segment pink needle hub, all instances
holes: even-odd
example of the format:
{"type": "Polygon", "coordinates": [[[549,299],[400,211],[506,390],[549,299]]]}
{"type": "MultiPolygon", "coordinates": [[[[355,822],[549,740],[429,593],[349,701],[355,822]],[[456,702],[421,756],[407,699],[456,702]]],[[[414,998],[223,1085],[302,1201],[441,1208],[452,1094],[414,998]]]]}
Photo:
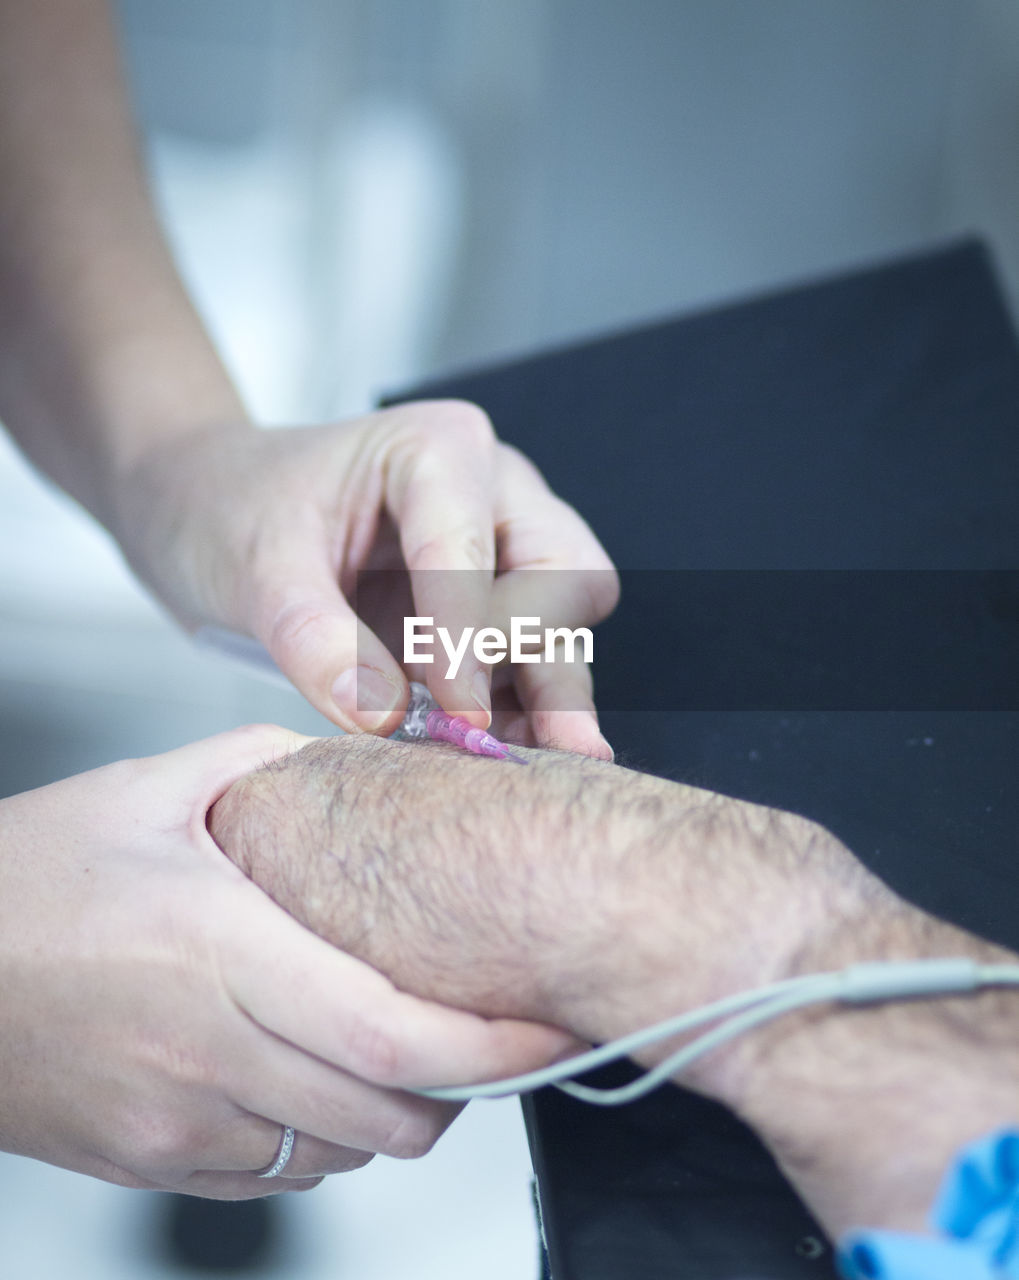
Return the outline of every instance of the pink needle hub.
{"type": "Polygon", "coordinates": [[[410,684],[411,696],[398,736],[415,739],[428,738],[449,742],[472,753],[499,759],[508,759],[524,765],[528,762],[486,731],[478,728],[462,717],[450,716],[439,708],[426,687],[416,682],[410,684]]]}

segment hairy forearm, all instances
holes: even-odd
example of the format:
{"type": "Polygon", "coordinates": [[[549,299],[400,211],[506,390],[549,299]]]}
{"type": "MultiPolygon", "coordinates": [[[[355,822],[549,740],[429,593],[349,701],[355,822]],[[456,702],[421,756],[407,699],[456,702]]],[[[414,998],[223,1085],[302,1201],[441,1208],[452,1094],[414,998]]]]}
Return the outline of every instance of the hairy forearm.
{"type": "Polygon", "coordinates": [[[121,77],[107,0],[0,0],[0,416],[36,462],[107,523],[113,523],[117,480],[151,444],[195,428],[244,417],[240,402],[180,284],[149,200],[121,77]]]}
{"type": "MultiPolygon", "coordinates": [[[[733,1049],[728,1068],[738,1086],[732,1102],[767,1143],[786,1172],[833,1234],[861,1225],[925,1230],[932,1201],[953,1154],[964,1144],[1004,1124],[1019,1124],[1019,995],[1014,991],[989,991],[984,994],[889,1003],[858,1008],[822,1006],[810,1012],[789,1016],[746,1038],[733,1049]]],[[[792,974],[810,973],[867,961],[970,957],[982,963],[1015,963],[1015,956],[910,906],[874,880],[815,937],[807,939],[796,958],[792,974]]]]}
{"type": "MultiPolygon", "coordinates": [[[[212,833],[256,882],[313,929],[376,965],[409,990],[489,1014],[510,1014],[554,1021],[592,1040],[604,1040],[749,986],[865,960],[1002,953],[904,903],[866,872],[828,832],[805,820],[576,757],[534,752],[524,770],[433,747],[332,739],[243,782],[212,811],[212,833]]],[[[685,1081],[734,1108],[757,1129],[824,1222],[835,1232],[857,1222],[917,1227],[952,1149],[996,1124],[1019,1118],[1019,1000],[989,995],[854,1011],[828,1009],[788,1017],[707,1058],[685,1081]]],[[[663,1057],[665,1046],[643,1056],[648,1064],[663,1057]]]]}
{"type": "MultiPolygon", "coordinates": [[[[780,973],[806,903],[791,903],[783,887],[805,855],[791,838],[763,870],[728,818],[728,800],[565,753],[531,751],[527,769],[479,759],[443,746],[347,738],[324,740],[236,786],[212,811],[212,831],[251,878],[318,932],[395,976],[408,989],[423,983],[448,1003],[565,1021],[594,1036],[630,1017],[631,994],[652,979],[666,1010],[682,989],[689,1001],[709,1000],[741,980],[750,964],[765,977],[780,973]],[[739,949],[711,945],[728,929],[742,938],[739,949]],[[663,976],[671,974],[677,991],[663,991],[663,976]],[[695,856],[676,856],[678,838],[695,856]]],[[[761,810],[763,824],[807,828],[802,820],[761,810]]]]}

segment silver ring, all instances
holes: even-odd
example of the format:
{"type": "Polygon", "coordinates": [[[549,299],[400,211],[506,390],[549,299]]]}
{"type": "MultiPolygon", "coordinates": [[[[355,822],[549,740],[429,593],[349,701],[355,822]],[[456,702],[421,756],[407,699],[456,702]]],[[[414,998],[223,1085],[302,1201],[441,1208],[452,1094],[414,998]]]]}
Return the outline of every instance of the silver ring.
{"type": "Polygon", "coordinates": [[[256,1176],[263,1178],[270,1178],[278,1176],[285,1168],[291,1157],[295,1138],[295,1131],[293,1127],[284,1126],[281,1142],[276,1158],[270,1167],[256,1176]]]}

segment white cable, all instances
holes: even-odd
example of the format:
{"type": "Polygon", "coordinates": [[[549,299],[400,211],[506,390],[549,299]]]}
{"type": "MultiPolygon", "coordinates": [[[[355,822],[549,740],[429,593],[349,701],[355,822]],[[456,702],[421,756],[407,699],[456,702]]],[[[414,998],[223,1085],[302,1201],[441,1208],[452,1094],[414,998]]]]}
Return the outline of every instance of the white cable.
{"type": "Polygon", "coordinates": [[[980,975],[981,986],[1019,986],[1019,965],[991,965],[981,967],[979,971],[980,975]]]}
{"type": "Polygon", "coordinates": [[[527,1092],[566,1080],[617,1060],[658,1041],[694,1028],[702,1023],[759,1002],[782,991],[800,986],[812,979],[800,977],[781,981],[765,987],[739,993],[633,1033],[548,1067],[520,1075],[482,1084],[433,1088],[419,1091],[427,1096],[443,1100],[464,1101],[476,1098],[495,1098],[510,1094],[527,1092]]]}
{"type": "Polygon", "coordinates": [[[948,959],[857,964],[840,971],[789,979],[733,995],[629,1035],[545,1069],[481,1085],[440,1088],[419,1091],[430,1097],[457,1101],[527,1092],[552,1084],[579,1100],[603,1106],[621,1105],[643,1096],[708,1052],[735,1037],[795,1009],[817,1003],[832,1002],[854,1005],[899,999],[968,994],[990,986],[1019,986],[1019,965],[979,965],[968,957],[948,959]],[[686,1045],[632,1083],[613,1089],[599,1089],[577,1083],[573,1078],[653,1044],[720,1018],[725,1020],[686,1045]]]}
{"type": "Polygon", "coordinates": [[[594,1088],[574,1082],[564,1082],[557,1085],[560,1089],[581,1100],[603,1106],[618,1106],[640,1098],[713,1049],[748,1030],[801,1007],[833,999],[836,988],[836,979],[809,981],[806,986],[761,1004],[727,1020],[720,1026],[708,1032],[668,1057],[631,1084],[611,1089],[594,1088]]]}

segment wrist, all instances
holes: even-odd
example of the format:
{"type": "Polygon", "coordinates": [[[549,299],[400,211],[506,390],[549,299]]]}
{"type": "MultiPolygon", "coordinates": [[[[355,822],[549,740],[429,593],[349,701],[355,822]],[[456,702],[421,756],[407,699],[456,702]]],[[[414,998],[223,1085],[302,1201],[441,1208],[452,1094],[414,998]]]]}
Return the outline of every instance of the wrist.
{"type": "MultiPolygon", "coordinates": [[[[83,369],[79,405],[92,429],[86,433],[93,443],[92,466],[94,496],[86,505],[119,538],[144,511],[151,493],[139,503],[133,490],[143,477],[150,491],[163,472],[170,478],[172,460],[181,444],[213,429],[249,421],[244,405],[196,319],[168,314],[163,325],[138,326],[129,332],[113,335],[103,349],[96,352],[83,369]],[[125,507],[131,511],[130,521],[124,520],[125,507]]],[[[191,305],[182,296],[179,307],[188,314],[191,305]]]]}
{"type": "Polygon", "coordinates": [[[244,505],[230,504],[223,491],[255,490],[255,481],[244,469],[267,435],[243,419],[207,425],[165,424],[162,437],[151,436],[130,461],[123,457],[122,468],[109,473],[108,501],[101,518],[117,541],[131,568],[185,629],[192,630],[210,621],[243,629],[248,625],[245,598],[252,566],[252,522],[244,505]]]}
{"type": "MultiPolygon", "coordinates": [[[[783,1016],[714,1050],[676,1079],[732,1108],[758,1133],[811,1208],[834,1235],[857,1224],[923,1230],[930,1204],[952,1154],[966,1142],[1019,1117],[1019,1001],[1013,991],[860,1007],[823,1005],[783,1016]]],[[[719,810],[690,808],[690,797],[674,794],[682,819],[671,837],[649,842],[626,860],[626,892],[615,891],[616,912],[602,932],[606,944],[593,970],[599,980],[583,990],[566,987],[553,1017],[591,1040],[603,1041],[743,990],[865,961],[970,956],[985,962],[1011,962],[1015,958],[909,906],[868,873],[832,835],[812,823],[718,799],[719,810]],[[745,891],[717,896],[726,877],[745,891]],[[768,849],[754,848],[755,832],[767,832],[768,849]],[[724,921],[704,905],[728,903],[724,921]],[[690,857],[699,842],[706,857],[690,857]]],[[[683,1042],[670,1040],[637,1056],[648,1068],[663,1060],[683,1042]]]]}
{"type": "MultiPolygon", "coordinates": [[[[898,1000],[867,1006],[824,1005],[787,1016],[734,1044],[736,1092],[726,1101],[753,1127],[832,1235],[858,1225],[925,1230],[929,1209],[947,1164],[961,1145],[1019,1116],[1019,1004],[1013,991],[989,991],[982,994],[918,1000],[898,1000]]],[[[857,962],[970,956],[984,963],[1015,962],[1012,956],[903,902],[879,882],[867,876],[855,901],[846,900],[827,928],[800,951],[790,976],[841,968],[857,962]]]]}
{"type": "MultiPolygon", "coordinates": [[[[582,917],[593,922],[578,969],[589,980],[560,983],[551,1015],[589,1039],[605,1041],[740,992],[796,976],[799,956],[829,928],[829,921],[849,911],[859,892],[861,870],[829,832],[806,819],[656,779],[640,779],[657,806],[643,802],[650,815],[637,826],[631,817],[612,857],[601,847],[594,895],[602,912],[582,917]]],[[[747,1070],[738,1042],[713,1051],[683,1074],[683,1083],[738,1109],[747,1087],[747,1070]]],[[[683,1041],[668,1040],[641,1053],[638,1060],[650,1067],[667,1058],[683,1041]]]]}

